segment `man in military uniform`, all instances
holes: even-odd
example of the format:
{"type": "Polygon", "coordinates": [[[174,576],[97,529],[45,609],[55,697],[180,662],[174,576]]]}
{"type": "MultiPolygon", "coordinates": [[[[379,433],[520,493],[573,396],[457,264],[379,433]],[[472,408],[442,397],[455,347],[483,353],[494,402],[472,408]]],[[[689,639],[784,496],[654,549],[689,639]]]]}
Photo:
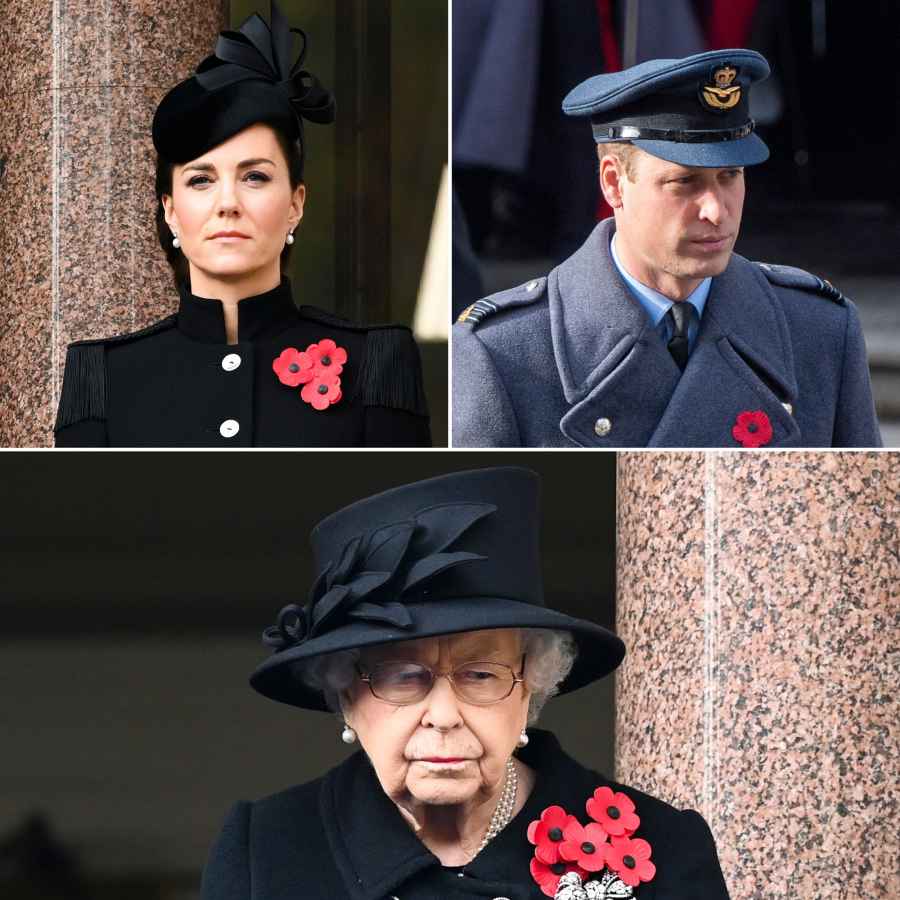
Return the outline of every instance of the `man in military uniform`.
{"type": "Polygon", "coordinates": [[[577,86],[563,101],[564,113],[590,118],[598,149],[600,186],[615,216],[598,224],[580,249],[546,276],[479,301],[462,312],[453,330],[453,442],[455,446],[720,447],[881,446],[862,334],[855,306],[828,282],[796,268],[751,262],[732,252],[738,234],[744,198],[743,167],[764,162],[769,154],[749,115],[750,86],[770,74],[765,58],[749,50],[710,51],[678,60],[653,60],[619,73],[596,76],[577,86]]]}

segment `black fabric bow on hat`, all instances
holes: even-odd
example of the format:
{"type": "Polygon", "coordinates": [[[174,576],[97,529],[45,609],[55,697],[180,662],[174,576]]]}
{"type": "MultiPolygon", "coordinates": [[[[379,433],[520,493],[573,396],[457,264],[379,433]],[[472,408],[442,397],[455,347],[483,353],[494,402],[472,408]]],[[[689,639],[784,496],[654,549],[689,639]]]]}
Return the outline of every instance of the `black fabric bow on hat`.
{"type": "Polygon", "coordinates": [[[348,541],[335,561],[330,562],[312,587],[307,608],[292,603],[280,611],[277,624],[266,629],[262,641],[276,651],[285,650],[354,619],[383,623],[402,629],[409,629],[413,623],[408,609],[402,600],[423,599],[427,592],[425,585],[437,576],[456,566],[488,558],[479,554],[463,551],[445,551],[472,526],[498,509],[492,504],[463,502],[436,505],[421,510],[405,520],[380,527],[348,541]]]}
{"type": "Polygon", "coordinates": [[[240,27],[239,31],[225,31],[219,35],[214,54],[203,60],[196,70],[195,78],[202,87],[211,92],[242,81],[262,78],[272,83],[288,100],[298,118],[321,124],[333,123],[335,115],[335,101],[333,95],[309,72],[301,69],[307,50],[307,36],[300,28],[289,28],[287,20],[273,0],[271,6],[271,29],[258,14],[253,14],[240,27]],[[295,62],[291,62],[295,32],[302,40],[300,52],[295,62]]]}

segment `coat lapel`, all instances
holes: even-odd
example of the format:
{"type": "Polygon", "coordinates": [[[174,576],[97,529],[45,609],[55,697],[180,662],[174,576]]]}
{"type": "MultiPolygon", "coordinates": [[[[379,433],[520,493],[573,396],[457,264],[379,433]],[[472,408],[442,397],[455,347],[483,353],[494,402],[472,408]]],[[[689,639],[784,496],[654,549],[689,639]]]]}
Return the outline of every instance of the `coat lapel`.
{"type": "Polygon", "coordinates": [[[406,880],[430,867],[439,865],[439,861],[416,837],[382,789],[368,760],[360,750],[324,777],[320,794],[320,813],[335,863],[346,884],[346,897],[356,900],[382,900],[406,880]]]}
{"type": "Polygon", "coordinates": [[[784,404],[795,406],[797,390],[787,323],[766,278],[744,259],[734,253],[725,272],[714,279],[697,342],[682,375],[641,307],[629,294],[608,253],[615,220],[608,219],[597,226],[583,246],[548,276],[548,292],[554,355],[565,397],[571,406],[559,423],[563,433],[577,445],[599,447],[648,446],[656,447],[741,446],[732,432],[741,411],[763,412],[773,428],[768,447],[798,446],[801,442],[798,426],[784,404]]]}
{"type": "Polygon", "coordinates": [[[784,314],[764,276],[742,257],[733,254],[725,273],[714,279],[697,342],[688,363],[648,444],[652,447],[740,447],[741,443],[733,432],[741,412],[763,413],[772,427],[772,435],[765,447],[790,447],[802,444],[800,432],[792,413],[797,401],[797,389],[791,344],[784,314]]]}
{"type": "Polygon", "coordinates": [[[677,384],[680,372],[639,304],[630,296],[610,257],[609,246],[615,221],[608,219],[599,224],[582,247],[575,254],[550,273],[547,284],[554,355],[565,397],[571,407],[559,423],[563,434],[581,446],[643,446],[648,443],[677,384]],[[609,432],[598,435],[598,423],[609,422],[609,432]]]}

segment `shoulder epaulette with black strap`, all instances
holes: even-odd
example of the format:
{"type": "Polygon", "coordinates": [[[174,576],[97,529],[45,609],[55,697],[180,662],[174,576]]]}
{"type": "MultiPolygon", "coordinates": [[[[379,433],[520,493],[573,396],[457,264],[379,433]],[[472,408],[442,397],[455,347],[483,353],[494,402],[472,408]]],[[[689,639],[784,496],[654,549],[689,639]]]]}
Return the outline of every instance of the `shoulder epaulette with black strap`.
{"type": "Polygon", "coordinates": [[[107,387],[105,353],[108,346],[119,345],[167,330],[175,326],[177,317],[173,315],[137,331],[108,338],[81,340],[68,345],[62,388],[55,426],[56,431],[73,424],[90,419],[104,421],[107,415],[107,387]]]}
{"type": "Polygon", "coordinates": [[[383,406],[407,411],[419,415],[428,416],[428,409],[424,391],[420,353],[410,329],[394,325],[380,325],[367,327],[365,358],[359,375],[358,394],[363,404],[369,406],[383,406]]]}
{"type": "Polygon", "coordinates": [[[173,314],[136,331],[110,337],[76,341],[69,345],[70,349],[74,347],[101,345],[116,345],[133,341],[168,330],[176,326],[177,322],[177,314],[173,314]]]}
{"type": "Polygon", "coordinates": [[[350,320],[314,306],[303,304],[298,309],[301,315],[310,320],[329,326],[343,328],[347,330],[359,332],[367,331],[370,326],[361,325],[350,320]]]}
{"type": "Polygon", "coordinates": [[[506,309],[533,304],[544,295],[547,278],[543,277],[492,295],[486,298],[480,299],[464,309],[457,319],[455,324],[466,324],[476,327],[486,319],[506,309]]]}
{"type": "Polygon", "coordinates": [[[843,294],[828,281],[809,272],[795,267],[757,262],[759,266],[771,283],[778,286],[808,291],[824,297],[840,305],[847,305],[847,300],[843,294]]]}

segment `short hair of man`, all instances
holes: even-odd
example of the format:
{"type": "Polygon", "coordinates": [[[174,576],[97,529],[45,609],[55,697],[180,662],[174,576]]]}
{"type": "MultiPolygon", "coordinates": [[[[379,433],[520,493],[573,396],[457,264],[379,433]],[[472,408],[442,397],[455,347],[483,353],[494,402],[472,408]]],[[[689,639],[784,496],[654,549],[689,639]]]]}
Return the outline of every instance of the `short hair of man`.
{"type": "Polygon", "coordinates": [[[610,155],[616,158],[622,166],[628,179],[632,182],[636,181],[638,158],[641,149],[630,142],[622,142],[621,141],[597,144],[597,151],[598,165],[604,156],[610,155]]]}

